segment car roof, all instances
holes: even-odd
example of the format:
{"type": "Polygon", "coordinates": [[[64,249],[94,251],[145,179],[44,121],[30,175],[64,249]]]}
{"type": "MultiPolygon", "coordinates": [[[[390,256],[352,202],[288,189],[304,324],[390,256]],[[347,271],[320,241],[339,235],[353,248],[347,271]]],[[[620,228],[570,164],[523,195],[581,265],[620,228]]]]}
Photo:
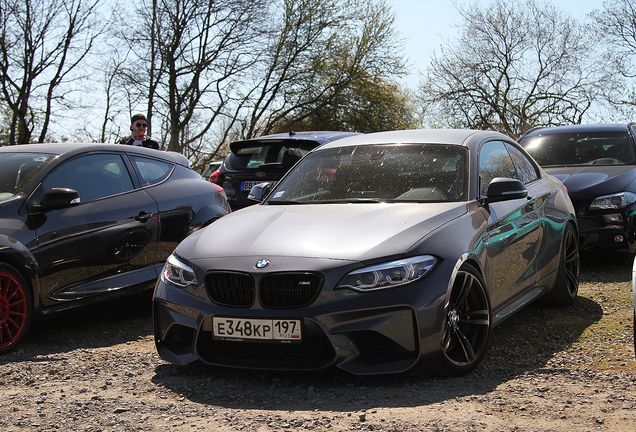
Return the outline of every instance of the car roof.
{"type": "Polygon", "coordinates": [[[501,139],[509,142],[513,141],[510,137],[498,132],[467,129],[416,129],[412,130],[407,130],[380,132],[366,134],[347,138],[326,144],[319,149],[334,148],[355,145],[364,145],[394,143],[419,143],[442,144],[460,145],[469,147],[473,147],[487,139],[501,139]]]}
{"type": "Polygon", "coordinates": [[[235,141],[230,144],[230,149],[234,152],[242,148],[251,147],[259,143],[267,144],[268,142],[296,140],[300,142],[314,142],[319,145],[351,136],[358,135],[362,135],[361,133],[353,132],[323,131],[305,131],[301,132],[280,133],[262,136],[244,140],[235,141]]]}
{"type": "Polygon", "coordinates": [[[41,143],[39,144],[27,144],[12,146],[4,146],[0,147],[0,153],[5,152],[13,153],[17,152],[24,153],[40,153],[71,156],[75,154],[98,151],[115,151],[146,156],[150,156],[189,167],[189,162],[185,156],[175,152],[170,152],[134,146],[118,144],[96,143],[41,143]]]}
{"type": "Polygon", "coordinates": [[[557,134],[561,134],[595,132],[627,132],[631,124],[624,123],[626,124],[582,124],[547,127],[535,127],[526,132],[521,138],[528,136],[550,135],[557,134]]]}

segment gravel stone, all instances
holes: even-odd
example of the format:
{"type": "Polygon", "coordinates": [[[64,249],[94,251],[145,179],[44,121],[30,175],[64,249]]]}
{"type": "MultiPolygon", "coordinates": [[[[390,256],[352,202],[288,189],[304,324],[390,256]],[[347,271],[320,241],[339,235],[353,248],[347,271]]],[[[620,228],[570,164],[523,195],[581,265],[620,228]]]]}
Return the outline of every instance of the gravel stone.
{"type": "Polygon", "coordinates": [[[6,432],[29,431],[186,431],[211,430],[224,432],[345,431],[451,431],[551,432],[594,431],[633,432],[636,428],[636,364],[634,357],[631,285],[631,258],[595,257],[582,260],[580,297],[571,307],[558,309],[532,304],[492,331],[491,346],[482,364],[473,373],[458,379],[408,375],[358,377],[335,370],[307,373],[271,372],[214,368],[199,364],[178,367],[160,360],[153,343],[150,296],[146,294],[86,311],[77,311],[34,324],[22,347],[0,358],[0,430],[6,432]]]}

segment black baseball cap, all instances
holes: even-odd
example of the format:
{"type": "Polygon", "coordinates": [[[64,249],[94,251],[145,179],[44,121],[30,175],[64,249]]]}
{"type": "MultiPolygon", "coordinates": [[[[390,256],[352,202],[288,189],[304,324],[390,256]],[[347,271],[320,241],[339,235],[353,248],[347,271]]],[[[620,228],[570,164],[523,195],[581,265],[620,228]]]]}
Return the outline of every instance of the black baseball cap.
{"type": "Polygon", "coordinates": [[[146,119],[145,115],[141,114],[136,114],[132,116],[131,120],[131,124],[138,120],[142,120],[146,121],[146,119]]]}

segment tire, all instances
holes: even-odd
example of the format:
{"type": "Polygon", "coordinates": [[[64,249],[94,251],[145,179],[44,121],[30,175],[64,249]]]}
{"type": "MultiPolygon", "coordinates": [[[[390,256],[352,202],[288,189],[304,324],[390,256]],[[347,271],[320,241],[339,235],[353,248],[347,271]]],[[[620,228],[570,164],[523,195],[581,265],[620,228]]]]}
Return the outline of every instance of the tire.
{"type": "Polygon", "coordinates": [[[555,282],[553,289],[546,293],[541,299],[543,303],[549,306],[559,307],[568,306],[572,304],[578,295],[579,283],[580,259],[578,243],[578,237],[575,229],[571,224],[567,224],[564,230],[560,255],[559,266],[555,282]]]}
{"type": "Polygon", "coordinates": [[[491,332],[491,315],[490,302],[483,279],[477,270],[471,265],[464,264],[459,270],[454,281],[446,314],[445,328],[441,351],[436,363],[427,367],[430,374],[441,376],[460,376],[469,373],[479,365],[485,354],[491,332]]]}
{"type": "Polygon", "coordinates": [[[12,267],[6,264],[0,263],[0,354],[8,353],[17,347],[26,335],[32,316],[32,309],[31,292],[23,277],[12,267]]]}

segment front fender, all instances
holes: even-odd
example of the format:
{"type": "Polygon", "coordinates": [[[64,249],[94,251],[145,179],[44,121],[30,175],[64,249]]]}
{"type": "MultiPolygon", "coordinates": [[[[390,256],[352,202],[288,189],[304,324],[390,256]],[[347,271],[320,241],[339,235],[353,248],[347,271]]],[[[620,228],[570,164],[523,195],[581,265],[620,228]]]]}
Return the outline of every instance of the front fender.
{"type": "Polygon", "coordinates": [[[20,272],[29,285],[33,295],[34,311],[40,311],[40,298],[38,294],[40,292],[39,287],[38,271],[39,267],[35,258],[27,247],[16,239],[8,235],[0,234],[0,261],[10,265],[20,272]]]}

